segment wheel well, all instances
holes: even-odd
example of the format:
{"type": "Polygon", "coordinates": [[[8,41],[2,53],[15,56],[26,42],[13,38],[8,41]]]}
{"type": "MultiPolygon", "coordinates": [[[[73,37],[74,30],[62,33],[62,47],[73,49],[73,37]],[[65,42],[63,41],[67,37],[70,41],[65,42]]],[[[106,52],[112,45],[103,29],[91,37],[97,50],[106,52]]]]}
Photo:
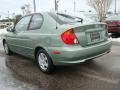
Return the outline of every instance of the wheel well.
{"type": "Polygon", "coordinates": [[[44,48],[40,47],[36,47],[35,50],[34,55],[36,59],[37,52],[41,49],[46,50],[44,48]]]}
{"type": "Polygon", "coordinates": [[[3,39],[3,46],[5,42],[5,39],[3,39]]]}

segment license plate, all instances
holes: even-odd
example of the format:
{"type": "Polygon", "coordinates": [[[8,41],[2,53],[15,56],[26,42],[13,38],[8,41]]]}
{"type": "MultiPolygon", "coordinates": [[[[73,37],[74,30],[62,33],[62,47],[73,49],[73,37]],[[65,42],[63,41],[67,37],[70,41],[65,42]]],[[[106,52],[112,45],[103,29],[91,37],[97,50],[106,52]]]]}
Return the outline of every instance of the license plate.
{"type": "Polygon", "coordinates": [[[94,32],[90,33],[91,42],[96,42],[100,40],[100,32],[94,32]]]}

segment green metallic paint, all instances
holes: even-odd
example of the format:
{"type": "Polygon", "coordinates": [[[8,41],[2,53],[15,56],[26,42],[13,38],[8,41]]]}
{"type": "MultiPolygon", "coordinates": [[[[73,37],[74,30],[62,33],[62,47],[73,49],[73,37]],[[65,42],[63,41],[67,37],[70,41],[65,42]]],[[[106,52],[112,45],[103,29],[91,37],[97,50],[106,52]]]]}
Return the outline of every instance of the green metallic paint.
{"type": "Polygon", "coordinates": [[[58,29],[56,29],[56,21],[50,16],[46,13],[41,13],[43,16],[44,20],[42,25],[40,29],[36,30],[24,30],[20,32],[14,31],[16,32],[9,32],[6,34],[4,34],[3,39],[5,39],[9,46],[12,51],[23,55],[29,57],[36,59],[35,58],[34,53],[35,55],[35,50],[37,47],[41,47],[47,51],[47,52],[51,57],[53,61],[54,65],[60,65],[69,64],[80,63],[80,61],[85,59],[94,57],[106,52],[110,51],[111,45],[111,41],[107,40],[107,37],[104,35],[106,31],[104,26],[106,25],[103,23],[94,23],[88,24],[74,23],[62,25],[59,25],[57,22],[58,29]],[[80,44],[78,45],[65,45],[61,38],[61,34],[71,28],[73,28],[78,39],[80,44]],[[92,32],[95,31],[99,31],[101,35],[102,40],[96,43],[90,43],[89,36],[87,33],[92,32]],[[61,53],[59,54],[53,54],[54,51],[58,51],[61,53]]]}

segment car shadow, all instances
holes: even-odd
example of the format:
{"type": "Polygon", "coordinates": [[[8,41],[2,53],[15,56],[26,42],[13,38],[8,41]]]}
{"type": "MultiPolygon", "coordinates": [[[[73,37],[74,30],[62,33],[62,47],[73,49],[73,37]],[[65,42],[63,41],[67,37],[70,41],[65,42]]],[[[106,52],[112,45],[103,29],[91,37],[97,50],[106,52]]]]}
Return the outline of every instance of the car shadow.
{"type": "Polygon", "coordinates": [[[120,34],[111,34],[110,37],[115,38],[120,38],[120,34]]]}
{"type": "MultiPolygon", "coordinates": [[[[10,70],[14,78],[21,81],[22,82],[29,83],[33,85],[37,85],[38,88],[43,88],[47,90],[58,90],[68,88],[72,88],[73,83],[74,81],[74,87],[79,81],[79,85],[77,86],[84,87],[89,84],[88,83],[88,82],[91,77],[90,76],[94,77],[95,76],[103,76],[104,78],[103,73],[104,73],[108,70],[100,64],[98,60],[91,60],[80,64],[69,66],[59,66],[55,67],[55,71],[51,74],[45,74],[40,71],[35,62],[30,59],[17,54],[15,54],[11,56],[6,56],[6,58],[5,60],[7,68],[10,70]],[[64,86],[65,85],[67,86],[64,86]]],[[[109,73],[105,74],[108,75],[108,74],[109,73]]]]}
{"type": "MultiPolygon", "coordinates": [[[[47,75],[43,73],[39,70],[39,68],[37,66],[36,62],[32,59],[22,56],[18,54],[14,54],[11,56],[6,56],[6,65],[11,69],[15,69],[12,71],[15,71],[20,74],[28,73],[35,74],[40,74],[42,73],[42,75],[47,75]]],[[[74,74],[82,72],[86,72],[86,68],[87,69],[89,70],[87,72],[92,70],[96,71],[100,70],[99,71],[105,70],[105,68],[97,63],[95,60],[92,60],[78,64],[67,66],[57,66],[53,67],[55,68],[53,73],[50,75],[66,75],[66,76],[70,74],[74,74]]]]}

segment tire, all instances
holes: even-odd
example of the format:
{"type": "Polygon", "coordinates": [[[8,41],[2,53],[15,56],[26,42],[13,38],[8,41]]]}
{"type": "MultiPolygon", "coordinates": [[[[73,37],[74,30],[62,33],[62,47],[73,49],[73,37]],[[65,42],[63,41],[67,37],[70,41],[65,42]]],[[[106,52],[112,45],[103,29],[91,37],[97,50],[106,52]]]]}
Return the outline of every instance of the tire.
{"type": "Polygon", "coordinates": [[[45,50],[41,49],[42,50],[39,50],[36,56],[38,66],[42,72],[49,74],[53,71],[53,66],[54,68],[53,63],[51,58],[45,50]]]}
{"type": "Polygon", "coordinates": [[[7,42],[6,44],[6,40],[3,44],[5,53],[7,54],[5,55],[11,55],[12,53],[12,52],[9,48],[7,42]]]}

